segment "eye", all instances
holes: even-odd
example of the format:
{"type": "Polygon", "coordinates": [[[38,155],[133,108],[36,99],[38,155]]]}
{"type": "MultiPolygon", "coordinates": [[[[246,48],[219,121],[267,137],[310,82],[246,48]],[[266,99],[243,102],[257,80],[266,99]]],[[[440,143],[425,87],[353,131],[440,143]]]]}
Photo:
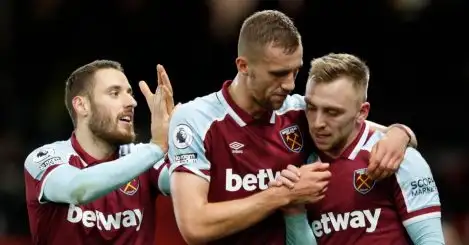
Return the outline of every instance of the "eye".
{"type": "Polygon", "coordinates": [[[339,114],[340,113],[336,110],[330,109],[326,111],[328,115],[333,116],[338,116],[339,114]]]}
{"type": "Polygon", "coordinates": [[[119,92],[117,91],[111,91],[110,94],[112,97],[117,97],[119,94],[119,92]]]}
{"type": "Polygon", "coordinates": [[[307,104],[306,109],[312,111],[312,110],[316,110],[317,108],[314,106],[310,104],[307,104]]]}

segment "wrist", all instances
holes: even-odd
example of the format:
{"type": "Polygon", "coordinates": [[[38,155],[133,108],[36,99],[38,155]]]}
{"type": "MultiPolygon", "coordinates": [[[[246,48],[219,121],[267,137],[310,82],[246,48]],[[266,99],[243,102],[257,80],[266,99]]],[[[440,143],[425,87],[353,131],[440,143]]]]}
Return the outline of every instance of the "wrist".
{"type": "Polygon", "coordinates": [[[283,207],[289,204],[290,204],[291,200],[289,193],[290,191],[289,189],[283,186],[279,187],[271,187],[266,190],[267,193],[269,193],[267,197],[269,199],[275,202],[276,202],[276,206],[278,206],[278,208],[283,207]]]}
{"type": "Polygon", "coordinates": [[[405,125],[396,123],[397,124],[394,124],[390,125],[387,131],[388,132],[390,132],[392,130],[396,130],[400,132],[401,132],[403,138],[407,139],[407,145],[411,145],[410,144],[412,140],[412,133],[411,133],[409,128],[406,126],[405,125]]]}
{"type": "Polygon", "coordinates": [[[294,216],[306,213],[306,210],[305,205],[301,204],[290,204],[292,205],[288,205],[282,208],[281,209],[285,217],[286,216],[294,216]]]}

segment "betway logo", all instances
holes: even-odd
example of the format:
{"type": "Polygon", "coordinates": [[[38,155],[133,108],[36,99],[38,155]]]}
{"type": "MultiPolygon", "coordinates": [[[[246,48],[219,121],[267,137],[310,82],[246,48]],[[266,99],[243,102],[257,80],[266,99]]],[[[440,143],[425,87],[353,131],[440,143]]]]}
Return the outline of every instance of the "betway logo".
{"type": "Polygon", "coordinates": [[[225,186],[227,191],[233,192],[237,191],[241,189],[248,191],[253,191],[258,188],[264,190],[268,188],[268,184],[270,180],[275,180],[281,173],[278,171],[274,173],[271,169],[263,169],[259,170],[257,174],[247,174],[244,176],[234,173],[232,169],[226,169],[226,181],[225,186]]]}
{"type": "Polygon", "coordinates": [[[106,215],[99,211],[95,210],[94,211],[88,210],[83,211],[80,207],[70,204],[67,216],[67,220],[73,223],[81,222],[84,226],[90,228],[96,226],[99,230],[103,230],[103,229],[107,231],[120,229],[122,227],[136,227],[136,231],[139,231],[142,221],[143,217],[143,213],[139,209],[129,210],[124,211],[106,215]]]}
{"type": "Polygon", "coordinates": [[[365,231],[368,233],[374,232],[377,226],[381,211],[381,208],[373,210],[368,210],[348,212],[341,214],[336,215],[331,212],[321,215],[321,220],[313,221],[311,225],[313,232],[316,237],[320,237],[328,234],[334,231],[339,231],[348,229],[349,227],[354,229],[359,228],[365,228],[365,231]]]}

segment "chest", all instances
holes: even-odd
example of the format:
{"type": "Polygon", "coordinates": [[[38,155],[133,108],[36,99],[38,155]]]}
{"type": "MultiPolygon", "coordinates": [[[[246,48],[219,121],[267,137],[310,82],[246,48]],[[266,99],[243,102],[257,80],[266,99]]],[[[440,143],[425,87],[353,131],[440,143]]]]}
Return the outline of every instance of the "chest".
{"type": "Polygon", "coordinates": [[[210,163],[211,187],[210,192],[217,192],[217,196],[224,196],[229,199],[247,195],[251,192],[267,189],[269,181],[274,179],[278,174],[290,164],[299,166],[305,162],[307,149],[311,146],[308,140],[308,134],[305,126],[301,120],[292,120],[288,117],[280,118],[277,119],[275,124],[254,124],[241,127],[235,122],[228,121],[213,128],[208,136],[208,140],[206,146],[207,151],[206,154],[210,163]]]}
{"type": "Polygon", "coordinates": [[[144,174],[126,183],[119,188],[96,200],[90,203],[82,205],[76,205],[70,204],[68,208],[67,217],[68,221],[92,230],[96,229],[102,232],[111,234],[120,231],[139,229],[143,222],[144,216],[152,215],[152,211],[154,202],[151,198],[150,187],[148,183],[147,176],[144,174]]]}
{"type": "Polygon", "coordinates": [[[392,194],[389,181],[373,181],[367,174],[368,161],[364,161],[356,160],[342,159],[331,162],[330,169],[332,174],[326,194],[326,198],[317,203],[308,206],[309,216],[314,219],[318,218],[323,214],[327,213],[342,214],[353,213],[357,210],[365,215],[367,210],[373,211],[378,207],[387,207],[392,205],[392,194]]]}

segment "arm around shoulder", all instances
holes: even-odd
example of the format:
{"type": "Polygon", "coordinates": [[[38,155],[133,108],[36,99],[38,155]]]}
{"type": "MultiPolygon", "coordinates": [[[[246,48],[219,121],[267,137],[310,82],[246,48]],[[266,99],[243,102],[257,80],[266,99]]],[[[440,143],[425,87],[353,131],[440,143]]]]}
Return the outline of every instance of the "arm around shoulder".
{"type": "Polygon", "coordinates": [[[411,128],[403,124],[398,123],[394,124],[391,125],[387,127],[383,125],[370,121],[365,121],[370,125],[371,129],[378,131],[380,131],[387,134],[389,131],[394,130],[399,130],[405,136],[403,137],[408,137],[408,145],[414,148],[417,148],[418,144],[417,140],[416,135],[411,128]]]}

